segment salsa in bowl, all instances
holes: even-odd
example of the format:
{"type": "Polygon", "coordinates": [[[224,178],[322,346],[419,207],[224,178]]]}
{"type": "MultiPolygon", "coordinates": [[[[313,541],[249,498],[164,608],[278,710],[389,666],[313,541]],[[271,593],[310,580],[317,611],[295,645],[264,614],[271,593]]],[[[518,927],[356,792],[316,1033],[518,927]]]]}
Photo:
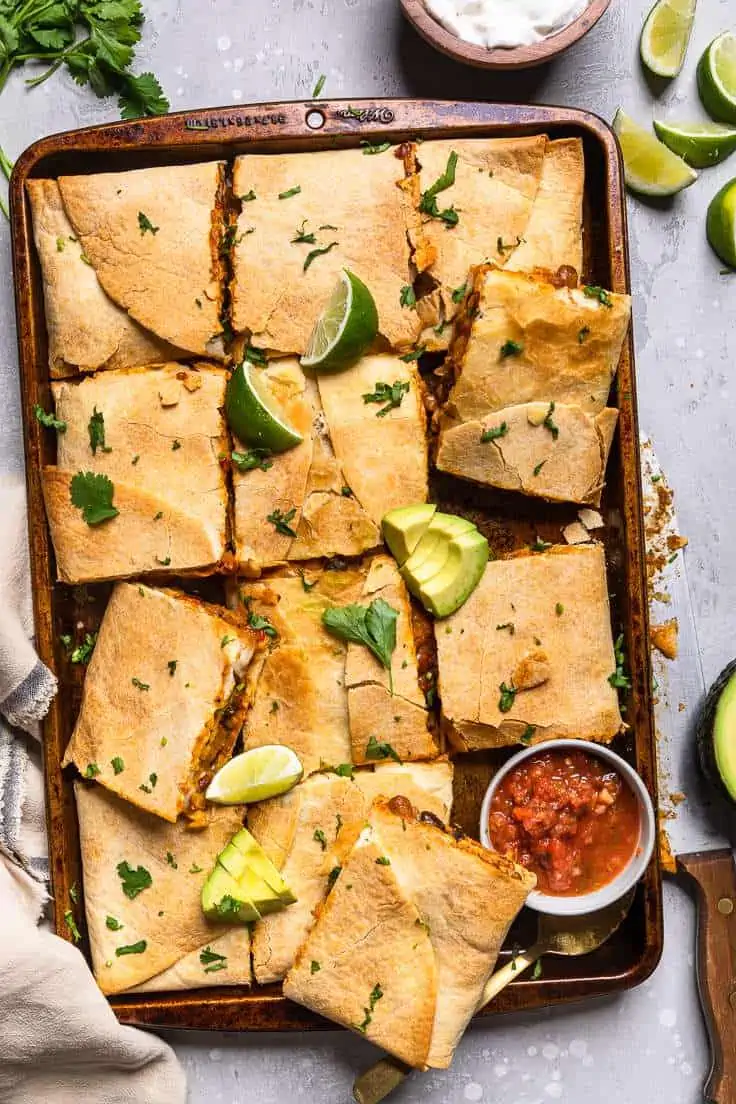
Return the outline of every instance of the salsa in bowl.
{"type": "Polygon", "coordinates": [[[542,912],[559,915],[578,915],[598,910],[620,898],[638,881],[650,861],[656,836],[656,822],[652,802],[637,772],[624,760],[605,746],[578,740],[559,740],[526,749],[511,757],[490,783],[481,810],[480,836],[484,846],[505,855],[537,874],[537,888],[527,899],[528,906],[542,912]]]}

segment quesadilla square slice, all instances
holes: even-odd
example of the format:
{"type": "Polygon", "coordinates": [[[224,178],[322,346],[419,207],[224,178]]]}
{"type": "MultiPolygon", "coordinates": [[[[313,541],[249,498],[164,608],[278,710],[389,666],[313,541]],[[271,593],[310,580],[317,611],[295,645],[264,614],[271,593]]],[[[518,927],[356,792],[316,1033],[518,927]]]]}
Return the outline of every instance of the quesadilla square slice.
{"type": "Polygon", "coordinates": [[[248,154],[235,159],[233,187],[242,204],[233,253],[233,324],[236,332],[249,334],[254,344],[278,354],[304,353],[313,327],[344,267],[355,273],[369,287],[379,312],[379,331],[392,347],[410,348],[419,333],[419,320],[412,307],[402,305],[403,289],[411,285],[407,221],[410,216],[404,190],[402,162],[391,151],[368,157],[361,148],[291,154],[248,154]]]}
{"type": "Polygon", "coordinates": [[[439,752],[438,740],[431,728],[431,720],[420,681],[413,609],[404,583],[393,559],[380,555],[371,562],[360,601],[365,607],[380,599],[396,612],[396,645],[391,656],[390,673],[363,644],[348,643],[345,670],[352,762],[363,763],[392,756],[402,760],[434,758],[439,752]]]}
{"type": "Polygon", "coordinates": [[[380,524],[385,512],[408,501],[425,501],[428,494],[428,465],[422,387],[415,366],[389,354],[365,357],[338,375],[320,377],[318,383],[306,379],[296,359],[271,360],[262,371],[287,421],[303,434],[303,441],[293,449],[269,458],[266,464],[233,475],[235,496],[234,517],[236,552],[242,570],[249,573],[290,561],[360,555],[381,545],[380,524]]]}
{"type": "Polygon", "coordinates": [[[230,757],[247,709],[246,672],[259,640],[237,614],[179,593],[121,582],[112,591],[85,679],[79,717],[63,760],[133,804],[173,823],[182,812],[195,823],[203,817],[203,792],[215,771],[230,757]]]}
{"type": "Polygon", "coordinates": [[[350,854],[284,984],[284,995],[355,1031],[416,1068],[446,1068],[478,1004],[510,926],[537,881],[532,873],[466,838],[459,839],[420,818],[402,798],[375,802],[367,826],[350,854]]]}
{"type": "Polygon", "coordinates": [[[50,372],[53,379],[101,369],[116,369],[164,362],[179,359],[186,354],[140,326],[105,293],[66,214],[57,180],[28,180],[27,188],[32,210],[34,238],[42,270],[50,372]]]}
{"type": "Polygon", "coordinates": [[[437,636],[440,699],[452,742],[465,751],[562,738],[579,738],[607,743],[623,729],[617,694],[609,680],[616,667],[612,638],[604,553],[600,545],[556,546],[543,553],[524,553],[489,563],[483,578],[467,603],[446,622],[454,634],[437,636]],[[466,643],[460,652],[452,643],[460,632],[466,643]]]}
{"type": "Polygon", "coordinates": [[[405,162],[408,176],[408,191],[418,218],[410,233],[414,262],[419,272],[428,272],[437,285],[437,294],[433,300],[435,314],[422,317],[427,330],[421,337],[433,347],[446,348],[449,332],[445,327],[451,325],[471,268],[490,258],[503,267],[524,239],[540,187],[548,141],[544,135],[525,138],[501,139],[446,139],[426,141],[417,146],[408,146],[405,162]],[[439,323],[439,333],[431,331],[439,323]]]}
{"type": "Polygon", "coordinates": [[[251,807],[248,816],[248,827],[297,896],[297,902],[282,912],[265,917],[255,925],[253,933],[253,966],[256,980],[263,984],[280,980],[293,965],[296,954],[315,922],[317,911],[339,877],[343,863],[366,823],[373,800],[380,796],[390,798],[399,795],[443,821],[448,819],[452,803],[452,765],[445,759],[430,763],[378,765],[375,770],[359,768],[351,777],[332,773],[314,775],[280,798],[251,807]]]}
{"type": "Polygon", "coordinates": [[[593,416],[576,406],[553,403],[526,403],[499,410],[480,419],[474,419],[456,424],[451,417],[442,421],[436,464],[439,470],[479,483],[554,501],[599,505],[609,453],[618,418],[618,411],[608,407],[593,416]]]}
{"type": "Polygon", "coordinates": [[[221,934],[214,933],[204,946],[199,947],[185,955],[171,966],[138,985],[125,991],[139,993],[180,991],[223,985],[234,986],[251,986],[253,978],[251,964],[251,933],[248,925],[240,925],[221,934]]]}
{"type": "Polygon", "coordinates": [[[224,232],[224,161],[186,165],[170,165],[122,172],[60,177],[58,183],[66,215],[105,293],[137,322],[159,338],[196,355],[224,358],[221,317],[224,289],[224,274],[221,254],[224,232]]]}
{"type": "Polygon", "coordinates": [[[266,580],[241,585],[240,596],[252,624],[268,626],[269,646],[253,663],[253,702],[243,732],[245,749],[270,744],[283,744],[292,748],[300,758],[306,775],[324,767],[352,762],[345,673],[346,644],[328,633],[321,622],[326,608],[358,601],[365,578],[365,568],[355,567],[344,570],[309,570],[308,577],[296,573],[272,576],[266,580]]]}
{"type": "Polygon", "coordinates": [[[582,140],[578,138],[547,141],[539,187],[528,223],[521,242],[509,253],[504,267],[509,270],[531,271],[541,269],[555,272],[563,266],[574,269],[578,276],[583,276],[583,241],[582,232],[585,165],[582,140]]]}
{"type": "Polygon", "coordinates": [[[200,831],[189,831],[182,820],[173,825],[132,806],[99,785],[75,783],[83,873],[83,893],[94,975],[103,993],[114,994],[148,982],[146,989],[180,988],[192,981],[192,957],[196,961],[206,948],[225,957],[227,967],[205,975],[204,967],[222,960],[205,955],[209,962],[197,964],[206,985],[250,983],[250,961],[247,930],[208,921],[201,910],[201,888],[223,847],[242,824],[242,807],[211,808],[200,831]]]}
{"type": "Polygon", "coordinates": [[[448,413],[460,421],[481,419],[490,413],[528,402],[552,402],[574,406],[594,417],[605,408],[630,321],[631,297],[610,293],[598,287],[557,287],[542,276],[497,269],[494,265],[480,265],[472,274],[472,293],[466,298],[451,353],[452,365],[456,378],[447,407],[448,413]]]}
{"type": "Polygon", "coordinates": [[[156,368],[110,371],[81,380],[52,383],[57,416],[67,427],[57,436],[57,465],[43,470],[43,489],[60,579],[66,582],[83,582],[153,572],[186,572],[215,568],[225,555],[227,536],[227,488],[219,457],[230,448],[227,428],[221,411],[227,378],[224,369],[199,364],[194,367],[170,363],[156,368]],[[90,524],[74,501],[78,482],[96,492],[95,480],[102,476],[111,481],[112,504],[118,515],[97,524],[90,524]]]}

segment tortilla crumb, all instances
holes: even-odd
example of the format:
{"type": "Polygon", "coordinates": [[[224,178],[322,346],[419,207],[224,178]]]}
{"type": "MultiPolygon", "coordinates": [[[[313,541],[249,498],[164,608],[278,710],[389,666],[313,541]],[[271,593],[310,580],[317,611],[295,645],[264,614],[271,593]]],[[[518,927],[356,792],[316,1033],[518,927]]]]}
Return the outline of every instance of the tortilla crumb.
{"type": "Polygon", "coordinates": [[[677,873],[677,867],[676,862],[666,830],[660,825],[658,835],[658,842],[659,858],[661,869],[665,872],[673,874],[677,873]]]}
{"type": "Polygon", "coordinates": [[[677,619],[673,618],[660,625],[652,625],[650,629],[650,639],[653,646],[666,658],[672,660],[676,659],[678,654],[678,633],[679,627],[677,619]]]}
{"type": "Polygon", "coordinates": [[[602,516],[598,511],[588,508],[583,508],[578,511],[578,518],[585,528],[590,531],[604,527],[604,521],[602,516]]]}
{"type": "Polygon", "coordinates": [[[586,543],[590,541],[590,537],[588,531],[582,523],[575,521],[570,524],[563,529],[562,534],[567,544],[572,545],[576,545],[586,543]]]}

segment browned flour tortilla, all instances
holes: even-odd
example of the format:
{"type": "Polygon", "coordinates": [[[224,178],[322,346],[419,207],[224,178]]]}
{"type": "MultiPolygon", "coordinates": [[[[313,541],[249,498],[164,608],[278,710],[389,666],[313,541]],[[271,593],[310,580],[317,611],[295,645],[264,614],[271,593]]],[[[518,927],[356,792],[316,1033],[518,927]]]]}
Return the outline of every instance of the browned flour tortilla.
{"type": "Polygon", "coordinates": [[[27,188],[32,210],[34,237],[43,275],[45,314],[48,337],[49,367],[52,379],[100,369],[117,369],[179,359],[186,354],[140,326],[105,293],[66,214],[57,180],[28,180],[27,188]]]}
{"type": "Polygon", "coordinates": [[[247,926],[232,927],[208,921],[201,910],[201,889],[220,852],[242,824],[243,808],[235,807],[212,809],[202,830],[190,831],[182,819],[173,825],[135,808],[98,784],[75,783],[83,871],[85,911],[95,976],[103,993],[112,994],[142,985],[145,990],[167,990],[224,984],[250,984],[250,937],[247,926]],[[212,960],[201,953],[207,950],[224,956],[225,966],[216,972],[205,972],[212,960]],[[124,882],[117,868],[122,862],[135,872],[132,882],[124,882]],[[131,886],[130,893],[143,881],[150,882],[132,897],[124,892],[124,883],[131,886]]]}
{"type": "Polygon", "coordinates": [[[247,707],[246,673],[258,639],[237,615],[173,591],[156,590],[137,584],[120,583],[112,593],[86,675],[80,712],[64,760],[128,801],[172,823],[184,812],[197,821],[202,815],[201,777],[208,777],[231,756],[247,707]]]}
{"type": "Polygon", "coordinates": [[[320,376],[317,384],[305,377],[295,358],[271,361],[263,370],[288,420],[305,438],[297,447],[272,457],[268,470],[235,471],[233,477],[235,496],[234,519],[237,557],[244,570],[251,571],[289,561],[338,556],[356,556],[381,544],[380,523],[385,512],[406,502],[425,501],[428,494],[427,450],[421,385],[415,365],[389,355],[367,356],[340,374],[320,376]],[[383,414],[386,403],[365,401],[364,396],[375,394],[379,385],[401,385],[400,403],[383,414]],[[290,516],[287,530],[268,519],[278,513],[290,516]]]}
{"type": "Polygon", "coordinates": [[[438,740],[430,730],[428,713],[418,681],[417,653],[407,592],[392,559],[383,556],[344,571],[308,571],[303,579],[299,574],[270,576],[267,580],[241,586],[241,599],[254,614],[268,618],[279,636],[254,665],[255,697],[242,734],[246,748],[276,743],[290,746],[298,753],[306,773],[341,764],[371,762],[370,741],[389,744],[399,758],[409,760],[434,758],[439,752],[438,740]],[[366,605],[380,596],[398,612],[397,643],[392,657],[393,697],[388,690],[388,674],[364,646],[344,643],[324,628],[322,618],[325,609],[357,602],[366,605]]]}
{"type": "Polygon", "coordinates": [[[235,161],[233,188],[243,202],[234,251],[233,324],[236,332],[249,332],[255,345],[282,355],[304,352],[314,323],[326,303],[343,267],[352,271],[369,287],[378,308],[380,333],[392,347],[411,347],[419,332],[419,319],[413,310],[401,305],[402,289],[411,282],[407,229],[411,214],[402,185],[403,166],[392,150],[370,157],[360,149],[289,154],[245,155],[235,161]],[[328,252],[315,256],[305,269],[310,251],[331,247],[328,252]],[[293,241],[297,237],[314,235],[314,242],[293,241]]]}
{"type": "Polygon", "coordinates": [[[329,773],[314,775],[285,795],[249,809],[248,826],[297,897],[297,902],[282,912],[267,916],[255,926],[253,936],[253,962],[255,978],[260,984],[280,980],[293,964],[296,953],[314,924],[316,913],[339,874],[342,866],[365,823],[373,800],[381,796],[390,798],[401,794],[422,810],[428,810],[444,822],[448,820],[452,803],[453,765],[445,758],[428,763],[397,764],[393,762],[355,771],[352,778],[329,773]]]}
{"type": "Polygon", "coordinates": [[[522,554],[489,563],[483,579],[464,606],[446,622],[453,634],[438,633],[439,692],[451,737],[464,751],[561,738],[578,738],[608,742],[623,728],[616,691],[608,681],[616,666],[612,640],[603,546],[596,545],[570,547],[556,546],[546,552],[522,554]],[[503,685],[516,694],[504,702],[503,685]],[[464,647],[457,649],[457,637],[463,630],[464,647]]]}
{"type": "Polygon", "coordinates": [[[56,554],[58,576],[65,582],[81,582],[153,572],[213,569],[225,554],[227,534],[227,489],[219,458],[230,446],[222,408],[227,377],[224,369],[200,363],[192,367],[168,364],[153,368],[110,371],[78,381],[52,384],[57,417],[66,423],[66,431],[57,435],[57,465],[43,469],[44,498],[56,554]],[[71,480],[79,472],[103,473],[113,481],[113,506],[119,511],[118,516],[91,527],[71,499],[71,480]],[[105,446],[90,447],[90,425],[102,418],[105,446]]]}
{"type": "Polygon", "coordinates": [[[138,323],[159,338],[195,355],[223,357],[221,310],[224,278],[220,250],[224,226],[223,211],[224,162],[212,162],[189,165],[173,165],[114,173],[60,177],[58,182],[64,209],[88,261],[107,295],[138,323]]]}
{"type": "Polygon", "coordinates": [[[603,486],[607,461],[617,421],[617,410],[605,406],[628,328],[631,306],[629,297],[594,289],[556,287],[540,273],[529,275],[482,265],[471,273],[471,290],[459,315],[451,353],[451,364],[456,380],[442,417],[437,463],[439,469],[479,483],[549,499],[598,505],[603,486]]]}
{"type": "Polygon", "coordinates": [[[532,873],[466,839],[456,840],[453,835],[418,819],[410,803],[402,799],[375,802],[367,826],[350,854],[284,984],[284,995],[354,1030],[413,1066],[444,1068],[450,1064],[454,1050],[478,1004],[510,925],[537,881],[532,873]]]}

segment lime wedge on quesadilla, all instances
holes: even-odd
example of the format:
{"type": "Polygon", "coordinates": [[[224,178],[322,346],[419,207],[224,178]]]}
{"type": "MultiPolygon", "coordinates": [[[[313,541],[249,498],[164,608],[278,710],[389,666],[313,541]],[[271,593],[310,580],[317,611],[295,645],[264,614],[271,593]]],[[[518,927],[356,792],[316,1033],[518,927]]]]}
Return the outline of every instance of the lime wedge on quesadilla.
{"type": "Polygon", "coordinates": [[[249,804],[275,797],[293,788],[302,779],[303,769],[301,761],[291,748],[280,745],[267,745],[253,748],[234,757],[216,773],[206,792],[206,799],[220,805],[249,804]]]}
{"type": "Polygon", "coordinates": [[[283,452],[298,445],[303,439],[301,434],[286,422],[262,369],[245,359],[241,364],[237,365],[228,383],[225,400],[225,411],[228,425],[241,442],[250,446],[268,449],[274,452],[283,452]]]}
{"type": "Polygon", "coordinates": [[[300,361],[302,367],[324,372],[340,371],[359,359],[374,341],[378,331],[378,313],[372,294],[363,282],[349,270],[344,269],[324,309],[318,318],[310,336],[305,354],[300,361]]]}

